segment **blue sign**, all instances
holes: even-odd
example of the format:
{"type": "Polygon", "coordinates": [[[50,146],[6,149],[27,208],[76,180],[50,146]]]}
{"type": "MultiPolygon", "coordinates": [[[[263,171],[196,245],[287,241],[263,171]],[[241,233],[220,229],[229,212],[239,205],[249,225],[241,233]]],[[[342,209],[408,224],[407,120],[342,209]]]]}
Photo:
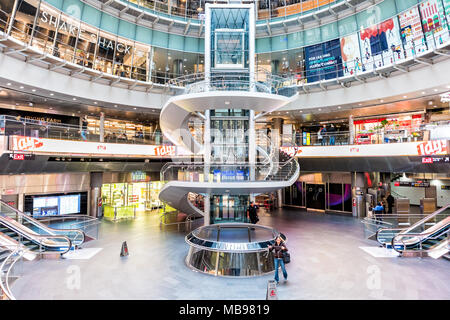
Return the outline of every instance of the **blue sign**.
{"type": "Polygon", "coordinates": [[[305,64],[307,82],[315,82],[321,80],[332,79],[343,76],[341,51],[339,38],[327,42],[311,46],[305,48],[305,64]]]}

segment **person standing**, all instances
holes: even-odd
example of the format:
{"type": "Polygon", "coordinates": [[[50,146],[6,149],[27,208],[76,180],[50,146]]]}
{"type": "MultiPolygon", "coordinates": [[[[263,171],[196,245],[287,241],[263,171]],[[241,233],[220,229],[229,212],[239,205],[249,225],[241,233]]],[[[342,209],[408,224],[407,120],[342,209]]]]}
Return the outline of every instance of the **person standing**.
{"type": "Polygon", "coordinates": [[[87,141],[87,131],[88,123],[87,116],[86,114],[82,120],[81,136],[84,141],[87,141]]]}
{"type": "Polygon", "coordinates": [[[334,133],[336,132],[336,129],[332,123],[328,131],[330,132],[329,139],[330,137],[330,145],[335,145],[335,137],[334,133]]]}
{"type": "Polygon", "coordinates": [[[268,246],[269,252],[273,252],[274,260],[275,274],[274,278],[277,284],[279,284],[279,278],[278,271],[280,265],[281,267],[285,282],[287,281],[288,275],[286,271],[286,270],[283,258],[283,253],[288,251],[288,250],[281,236],[278,236],[275,241],[274,245],[270,245],[268,246]]]}
{"type": "Polygon", "coordinates": [[[318,138],[321,143],[322,146],[326,145],[326,133],[327,131],[325,123],[322,128],[319,130],[318,134],[318,138]]]}
{"type": "Polygon", "coordinates": [[[259,220],[257,213],[257,211],[258,207],[252,202],[250,202],[250,205],[248,209],[248,217],[249,219],[252,224],[256,224],[259,220]]]}
{"type": "Polygon", "coordinates": [[[388,213],[393,213],[393,210],[392,210],[394,206],[395,200],[395,199],[391,194],[390,192],[389,192],[386,199],[388,206],[388,213]]]}

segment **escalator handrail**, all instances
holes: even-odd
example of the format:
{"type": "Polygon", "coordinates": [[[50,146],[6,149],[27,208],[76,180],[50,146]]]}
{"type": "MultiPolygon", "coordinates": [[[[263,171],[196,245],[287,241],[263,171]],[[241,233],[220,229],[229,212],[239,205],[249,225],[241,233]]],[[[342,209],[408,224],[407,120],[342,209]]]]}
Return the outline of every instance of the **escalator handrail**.
{"type": "MultiPolygon", "coordinates": [[[[439,209],[415,223],[411,226],[407,228],[381,228],[377,231],[376,236],[378,242],[380,243],[378,240],[378,235],[380,232],[397,231],[401,231],[397,234],[406,234],[411,230],[424,223],[428,220],[440,214],[447,209],[450,208],[450,204],[449,204],[439,209]]],[[[407,215],[405,215],[406,219],[407,215]]]]}
{"type": "Polygon", "coordinates": [[[428,220],[434,217],[444,211],[450,208],[450,204],[448,204],[437,210],[429,215],[428,215],[414,224],[408,228],[407,227],[404,231],[404,233],[406,233],[411,230],[424,223],[428,220]]]}
{"type": "MultiPolygon", "coordinates": [[[[440,230],[426,233],[414,233],[402,234],[398,234],[394,236],[391,242],[392,248],[396,251],[400,253],[407,251],[406,248],[406,244],[401,240],[396,240],[399,241],[403,246],[404,250],[400,251],[395,246],[395,241],[398,236],[403,237],[415,237],[419,238],[418,243],[422,243],[424,240],[435,239],[441,236],[446,233],[450,235],[450,229],[443,232],[441,230],[450,224],[446,224],[440,230]],[[431,235],[436,234],[437,232],[438,234],[431,237],[431,235]]],[[[421,252],[424,251],[421,247],[421,252]]]]}
{"type": "MultiPolygon", "coordinates": [[[[3,205],[12,210],[22,217],[23,217],[34,225],[38,227],[43,229],[48,232],[52,235],[56,235],[57,232],[67,233],[72,232],[77,233],[81,235],[82,239],[79,245],[83,244],[85,241],[85,234],[82,230],[76,229],[63,229],[51,228],[42,223],[35,219],[27,215],[15,208],[6,203],[4,200],[0,199],[0,204],[3,205]]],[[[77,238],[75,235],[75,239],[77,238]]]]}
{"type": "Polygon", "coordinates": [[[3,262],[0,267],[0,287],[2,292],[6,295],[9,300],[16,300],[16,299],[12,293],[10,288],[9,285],[9,281],[8,281],[10,273],[15,264],[23,255],[25,251],[21,250],[22,249],[19,244],[13,251],[12,249],[12,251],[3,262]],[[9,266],[7,271],[5,272],[3,271],[7,263],[15,254],[19,253],[19,256],[16,258],[14,260],[9,266]],[[3,281],[2,276],[5,280],[3,281]]]}
{"type": "MultiPolygon", "coordinates": [[[[20,230],[15,227],[2,219],[0,219],[0,224],[2,224],[6,226],[6,227],[23,236],[29,240],[34,242],[38,242],[39,246],[42,247],[56,247],[56,246],[45,244],[42,243],[44,242],[40,239],[65,239],[68,244],[68,245],[67,249],[63,252],[57,252],[62,255],[68,252],[72,247],[72,240],[68,237],[64,235],[45,235],[35,234],[31,235],[25,230],[20,230]]],[[[44,252],[39,252],[42,253],[46,253],[44,252]]],[[[22,225],[22,226],[26,228],[26,227],[22,225]]],[[[50,252],[53,253],[55,252],[50,252]]]]}

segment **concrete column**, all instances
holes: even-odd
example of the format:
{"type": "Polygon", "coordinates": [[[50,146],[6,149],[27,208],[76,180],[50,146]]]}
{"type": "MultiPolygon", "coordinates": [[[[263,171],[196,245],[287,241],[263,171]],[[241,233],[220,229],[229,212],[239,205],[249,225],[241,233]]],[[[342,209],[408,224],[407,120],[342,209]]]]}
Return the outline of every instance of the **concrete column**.
{"type": "Polygon", "coordinates": [[[105,116],[104,112],[100,112],[100,119],[99,130],[100,142],[104,142],[104,126],[105,116]]]}
{"type": "Polygon", "coordinates": [[[94,217],[98,217],[98,202],[100,197],[101,199],[101,189],[103,182],[103,172],[91,172],[90,177],[90,195],[88,212],[87,214],[94,217]]]}
{"type": "Polygon", "coordinates": [[[254,110],[250,110],[249,125],[249,131],[248,135],[249,139],[249,146],[248,144],[249,150],[248,150],[250,169],[250,180],[253,181],[255,180],[255,173],[256,167],[255,169],[256,159],[256,142],[255,121],[255,112],[254,110]]]}
{"type": "Polygon", "coordinates": [[[211,224],[210,221],[211,216],[210,207],[210,196],[208,195],[206,196],[204,196],[204,225],[206,226],[211,224]]]}
{"type": "Polygon", "coordinates": [[[352,211],[354,217],[362,218],[366,216],[366,208],[365,201],[366,187],[364,173],[358,172],[351,172],[352,195],[352,211]]]}
{"type": "Polygon", "coordinates": [[[205,114],[204,131],[204,163],[204,170],[205,182],[209,182],[209,175],[211,159],[211,140],[210,119],[210,110],[206,110],[204,116],[205,114]]]}
{"type": "Polygon", "coordinates": [[[24,199],[25,195],[23,194],[18,194],[17,205],[17,209],[22,212],[24,212],[24,199]]]}
{"type": "Polygon", "coordinates": [[[353,115],[350,115],[349,118],[349,144],[354,144],[355,133],[354,130],[354,122],[353,115]]]}

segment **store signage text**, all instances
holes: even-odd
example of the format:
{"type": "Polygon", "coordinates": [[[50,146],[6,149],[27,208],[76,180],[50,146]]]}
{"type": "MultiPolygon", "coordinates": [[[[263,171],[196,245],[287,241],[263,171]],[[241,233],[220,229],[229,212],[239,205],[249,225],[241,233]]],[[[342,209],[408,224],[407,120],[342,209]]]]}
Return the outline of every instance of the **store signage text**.
{"type": "Polygon", "coordinates": [[[433,155],[446,154],[447,150],[447,144],[446,140],[437,140],[433,141],[423,142],[417,145],[418,154],[421,155],[433,155]]]}
{"type": "Polygon", "coordinates": [[[424,188],[430,187],[430,182],[426,181],[420,181],[422,180],[414,182],[404,181],[398,181],[394,182],[395,187],[396,186],[413,187],[426,187],[424,188]]]}
{"type": "MultiPolygon", "coordinates": [[[[63,31],[68,33],[73,36],[78,36],[78,31],[79,27],[71,24],[57,17],[52,15],[46,11],[42,11],[40,19],[42,22],[54,27],[59,31],[63,31]]],[[[99,36],[98,40],[98,44],[101,48],[115,50],[118,52],[126,54],[130,54],[132,47],[122,43],[113,41],[99,36]]],[[[80,29],[80,38],[86,39],[82,33],[86,31],[80,29]]]]}
{"type": "Polygon", "coordinates": [[[13,146],[14,150],[18,150],[22,151],[31,150],[42,147],[43,143],[41,139],[37,138],[29,137],[17,136],[13,136],[13,146]]]}

